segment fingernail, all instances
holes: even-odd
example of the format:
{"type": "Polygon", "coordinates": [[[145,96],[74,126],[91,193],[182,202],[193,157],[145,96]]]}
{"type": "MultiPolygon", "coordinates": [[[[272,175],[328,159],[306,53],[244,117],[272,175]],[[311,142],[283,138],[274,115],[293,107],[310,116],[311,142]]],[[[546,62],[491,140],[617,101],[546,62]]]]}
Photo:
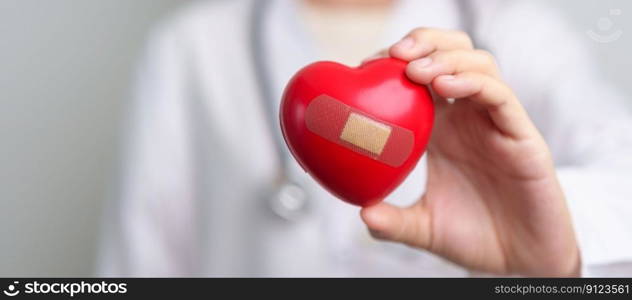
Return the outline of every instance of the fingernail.
{"type": "Polygon", "coordinates": [[[413,47],[415,43],[415,41],[410,37],[406,37],[395,44],[395,47],[403,49],[408,49],[413,47]]]}
{"type": "Polygon", "coordinates": [[[431,65],[432,61],[432,58],[428,57],[427,57],[411,62],[411,66],[414,68],[418,69],[422,69],[427,67],[431,65]]]}

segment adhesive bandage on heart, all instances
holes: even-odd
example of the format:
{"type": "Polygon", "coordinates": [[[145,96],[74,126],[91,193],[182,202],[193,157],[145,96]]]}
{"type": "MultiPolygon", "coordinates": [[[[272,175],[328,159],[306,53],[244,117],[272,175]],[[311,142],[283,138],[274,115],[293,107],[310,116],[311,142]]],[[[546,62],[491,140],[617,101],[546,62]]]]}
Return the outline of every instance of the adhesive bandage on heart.
{"type": "Polygon", "coordinates": [[[306,127],[313,133],[329,141],[393,167],[400,167],[406,160],[412,151],[414,143],[414,136],[412,131],[367,115],[327,95],[319,95],[306,108],[305,117],[306,127]]]}

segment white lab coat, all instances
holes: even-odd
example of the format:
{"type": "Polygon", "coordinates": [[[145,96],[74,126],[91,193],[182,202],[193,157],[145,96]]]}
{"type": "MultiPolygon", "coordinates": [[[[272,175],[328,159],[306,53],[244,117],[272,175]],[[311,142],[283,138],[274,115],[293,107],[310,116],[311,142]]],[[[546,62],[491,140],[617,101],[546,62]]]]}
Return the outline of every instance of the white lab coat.
{"type": "MultiPolygon", "coordinates": [[[[107,210],[98,270],[101,276],[217,276],[228,275],[283,276],[467,276],[470,272],[425,252],[390,243],[377,242],[370,238],[358,215],[359,209],[334,198],[321,188],[290,159],[290,175],[307,189],[311,198],[309,212],[302,218],[293,222],[280,219],[266,205],[266,188],[271,185],[278,165],[277,156],[254,73],[249,42],[250,1],[212,1],[196,3],[182,10],[159,28],[151,38],[139,73],[132,117],[129,126],[120,192],[107,210]]],[[[619,94],[598,76],[597,67],[581,46],[580,33],[571,30],[555,12],[528,2],[512,1],[474,1],[478,41],[495,54],[507,82],[512,86],[551,148],[572,214],[580,245],[585,275],[632,275],[632,120],[619,94]]],[[[272,4],[264,23],[266,62],[276,102],[290,76],[302,66],[321,58],[311,45],[290,1],[277,0],[272,4]]],[[[459,16],[454,1],[426,0],[399,2],[383,44],[387,46],[415,27],[460,28],[459,16]]],[[[386,201],[403,205],[413,203],[423,192],[427,164],[423,158],[415,171],[386,201]]]]}

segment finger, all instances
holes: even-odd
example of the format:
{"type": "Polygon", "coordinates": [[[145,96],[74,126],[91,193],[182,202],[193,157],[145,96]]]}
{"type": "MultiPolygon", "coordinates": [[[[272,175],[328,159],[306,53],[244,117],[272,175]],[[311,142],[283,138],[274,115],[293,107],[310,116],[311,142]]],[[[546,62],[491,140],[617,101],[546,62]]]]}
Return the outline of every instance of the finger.
{"type": "Polygon", "coordinates": [[[488,75],[499,79],[499,72],[494,59],[492,55],[485,51],[481,50],[460,50],[441,51],[437,51],[426,57],[410,62],[406,69],[406,73],[409,79],[420,84],[430,84],[436,76],[452,74],[467,72],[476,72],[488,75]]]}
{"type": "Polygon", "coordinates": [[[438,95],[445,98],[466,99],[477,103],[485,107],[494,123],[502,133],[517,138],[521,138],[531,136],[537,131],[524,109],[509,87],[500,81],[487,75],[473,72],[465,72],[454,75],[444,75],[437,77],[432,81],[431,86],[438,95]]]}
{"type": "Polygon", "coordinates": [[[364,59],[361,63],[362,64],[363,64],[369,61],[381,58],[384,58],[389,56],[388,54],[388,50],[386,49],[384,49],[364,59]]]}
{"type": "Polygon", "coordinates": [[[381,203],[374,206],[363,208],[360,215],[371,233],[375,238],[408,244],[408,245],[425,249],[429,249],[431,245],[431,230],[429,212],[420,204],[405,208],[401,208],[385,203],[381,203]]]}
{"type": "Polygon", "coordinates": [[[389,50],[390,56],[407,61],[411,61],[422,57],[439,50],[449,50],[462,49],[469,50],[473,49],[472,39],[464,32],[455,30],[448,30],[424,28],[417,28],[411,32],[400,41],[394,45],[389,50]]]}

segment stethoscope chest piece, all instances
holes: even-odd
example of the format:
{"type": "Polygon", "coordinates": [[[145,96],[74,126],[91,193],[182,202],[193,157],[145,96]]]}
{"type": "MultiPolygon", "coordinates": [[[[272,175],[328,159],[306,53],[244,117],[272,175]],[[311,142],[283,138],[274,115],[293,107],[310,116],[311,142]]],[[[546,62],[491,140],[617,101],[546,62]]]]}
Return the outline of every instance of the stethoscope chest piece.
{"type": "Polygon", "coordinates": [[[291,221],[297,221],[307,215],[309,208],[308,193],[300,186],[292,182],[284,182],[275,188],[269,197],[269,206],[273,213],[284,220],[291,221]]]}

